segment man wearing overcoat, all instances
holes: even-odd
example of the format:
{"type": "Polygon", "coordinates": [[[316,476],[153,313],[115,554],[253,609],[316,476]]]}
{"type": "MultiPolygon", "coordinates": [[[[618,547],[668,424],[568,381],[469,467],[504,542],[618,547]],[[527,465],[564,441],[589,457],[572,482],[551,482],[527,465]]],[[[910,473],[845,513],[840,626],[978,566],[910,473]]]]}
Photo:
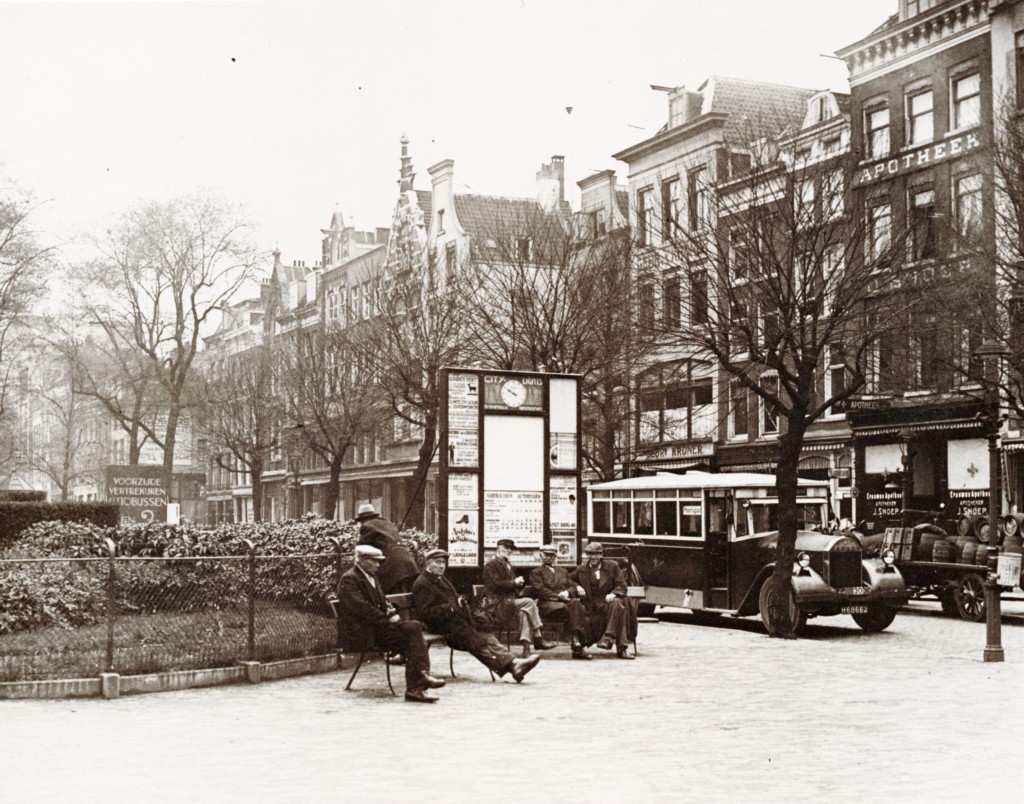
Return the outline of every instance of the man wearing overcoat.
{"type": "Polygon", "coordinates": [[[486,591],[488,609],[495,622],[502,623],[506,622],[514,615],[518,615],[520,628],[520,642],[523,647],[523,656],[529,656],[531,645],[539,650],[553,649],[554,644],[544,641],[542,635],[542,622],[536,601],[530,598],[516,596],[518,591],[525,585],[525,578],[516,575],[509,558],[515,548],[514,540],[502,538],[497,541],[496,557],[484,564],[482,576],[486,591]]]}
{"type": "Polygon", "coordinates": [[[634,659],[628,652],[628,612],[626,604],[627,584],[618,562],[604,559],[602,544],[592,541],[584,550],[587,560],[570,574],[570,579],[583,589],[582,597],[587,613],[588,620],[586,645],[592,644],[596,639],[598,648],[611,649],[615,645],[617,657],[621,659],[634,659]]]}
{"type": "Polygon", "coordinates": [[[467,651],[500,677],[510,672],[518,684],[539,661],[540,657],[536,655],[528,658],[514,658],[492,634],[481,633],[474,627],[464,600],[444,574],[449,553],[441,549],[427,551],[424,558],[425,568],[413,584],[413,605],[416,615],[431,631],[444,635],[449,646],[457,650],[467,651]]]}
{"type": "Polygon", "coordinates": [[[336,594],[339,612],[339,642],[342,650],[355,652],[376,649],[388,651],[401,651],[407,658],[405,669],[406,686],[405,699],[412,702],[433,703],[439,699],[428,689],[444,687],[445,682],[430,675],[428,649],[423,639],[421,623],[415,620],[401,622],[398,613],[387,602],[376,575],[384,556],[377,548],[367,545],[358,545],[355,549],[355,564],[340,577],[336,594]]]}
{"type": "Polygon", "coordinates": [[[571,634],[572,659],[588,660],[592,658],[584,649],[583,642],[586,638],[587,616],[585,608],[579,599],[583,589],[571,580],[567,571],[563,568],[555,564],[557,549],[551,545],[543,545],[540,550],[542,558],[542,565],[532,570],[529,577],[530,585],[536,594],[539,611],[544,621],[567,623],[571,634]]]}
{"type": "Polygon", "coordinates": [[[356,519],[360,524],[360,534],[357,543],[374,546],[385,555],[378,577],[383,588],[384,594],[409,593],[413,582],[419,573],[419,569],[411,552],[400,542],[398,526],[382,517],[371,503],[364,503],[359,507],[356,519]]]}

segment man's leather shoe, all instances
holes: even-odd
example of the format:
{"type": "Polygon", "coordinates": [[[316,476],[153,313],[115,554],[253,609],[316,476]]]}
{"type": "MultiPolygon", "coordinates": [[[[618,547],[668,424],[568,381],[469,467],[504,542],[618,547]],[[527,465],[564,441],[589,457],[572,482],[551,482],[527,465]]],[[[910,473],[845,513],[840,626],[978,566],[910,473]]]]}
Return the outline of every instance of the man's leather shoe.
{"type": "Polygon", "coordinates": [[[546,641],[542,638],[536,638],[533,642],[533,647],[538,650],[549,650],[553,649],[557,647],[557,643],[550,643],[546,641]]]}
{"type": "Polygon", "coordinates": [[[424,689],[418,689],[416,690],[406,690],[405,695],[405,700],[410,702],[427,703],[433,703],[439,700],[438,696],[431,693],[424,689]]]}
{"type": "Polygon", "coordinates": [[[436,689],[444,687],[446,683],[444,679],[436,677],[424,672],[421,677],[427,688],[432,689],[436,689]]]}
{"type": "Polygon", "coordinates": [[[621,647],[617,649],[616,657],[619,659],[634,660],[635,656],[628,653],[628,647],[621,647]]]}
{"type": "Polygon", "coordinates": [[[528,658],[514,659],[511,673],[516,683],[521,683],[526,674],[536,666],[540,660],[540,656],[534,655],[528,658]]]}
{"type": "Polygon", "coordinates": [[[593,658],[590,654],[585,651],[581,646],[577,648],[573,648],[571,656],[572,659],[581,660],[592,660],[593,658]]]}
{"type": "Polygon", "coordinates": [[[603,638],[595,644],[597,647],[604,650],[608,650],[612,649],[613,645],[612,641],[607,638],[603,638]]]}

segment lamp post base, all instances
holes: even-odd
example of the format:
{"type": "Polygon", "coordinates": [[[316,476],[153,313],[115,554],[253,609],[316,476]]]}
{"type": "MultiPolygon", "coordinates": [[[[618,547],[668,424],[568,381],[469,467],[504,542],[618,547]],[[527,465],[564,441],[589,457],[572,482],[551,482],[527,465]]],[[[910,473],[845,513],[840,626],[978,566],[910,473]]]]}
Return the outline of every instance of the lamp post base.
{"type": "Polygon", "coordinates": [[[990,575],[985,581],[986,615],[986,644],[983,654],[983,662],[1004,662],[1004,652],[1001,642],[1001,611],[1000,588],[994,577],[990,575]]]}

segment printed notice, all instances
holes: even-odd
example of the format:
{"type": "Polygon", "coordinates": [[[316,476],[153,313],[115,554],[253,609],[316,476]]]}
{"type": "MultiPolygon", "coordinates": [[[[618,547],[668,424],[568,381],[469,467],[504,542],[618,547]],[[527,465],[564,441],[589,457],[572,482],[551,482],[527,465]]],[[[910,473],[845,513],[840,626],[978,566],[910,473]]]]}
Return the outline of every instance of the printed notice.
{"type": "Polygon", "coordinates": [[[479,514],[477,510],[462,510],[453,509],[449,510],[448,539],[449,566],[477,566],[479,558],[479,514]]]}
{"type": "Polygon", "coordinates": [[[551,468],[571,470],[576,469],[576,433],[551,433],[550,440],[549,462],[551,468]]]}
{"type": "Polygon", "coordinates": [[[569,530],[575,532],[577,525],[578,497],[577,480],[575,476],[550,476],[550,485],[549,501],[550,509],[550,526],[552,530],[569,530]]]}
{"type": "Polygon", "coordinates": [[[542,544],[544,527],[543,504],[543,493],[531,491],[485,491],[484,501],[485,547],[496,547],[498,538],[510,538],[515,541],[517,548],[539,548],[542,544]]]}
{"type": "Polygon", "coordinates": [[[479,378],[471,374],[451,374],[448,379],[448,432],[447,465],[451,467],[479,467],[479,378]]]}

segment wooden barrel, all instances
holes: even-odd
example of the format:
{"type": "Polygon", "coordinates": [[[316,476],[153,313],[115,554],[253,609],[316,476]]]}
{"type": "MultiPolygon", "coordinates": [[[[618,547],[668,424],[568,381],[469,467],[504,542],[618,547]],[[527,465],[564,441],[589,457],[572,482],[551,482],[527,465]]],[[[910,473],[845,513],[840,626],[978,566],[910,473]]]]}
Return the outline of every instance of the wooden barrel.
{"type": "Polygon", "coordinates": [[[960,563],[970,564],[974,563],[977,550],[979,545],[978,542],[970,541],[964,544],[961,551],[959,559],[960,563]]]}
{"type": "Polygon", "coordinates": [[[953,544],[947,539],[938,539],[933,543],[932,560],[936,562],[948,562],[952,561],[953,549],[953,544]]]}
{"type": "Polygon", "coordinates": [[[1024,553],[1024,536],[1018,534],[1006,536],[1003,543],[1003,550],[1008,553],[1024,553]]]}
{"type": "Polygon", "coordinates": [[[963,514],[958,518],[956,526],[958,536],[966,536],[972,532],[974,515],[963,514]]]}
{"type": "Polygon", "coordinates": [[[974,564],[981,566],[988,566],[989,560],[989,549],[987,545],[979,545],[976,552],[974,564]]]}
{"type": "Polygon", "coordinates": [[[932,559],[935,542],[943,538],[939,535],[934,533],[923,533],[918,543],[915,548],[915,559],[920,560],[928,561],[932,559]]]}

